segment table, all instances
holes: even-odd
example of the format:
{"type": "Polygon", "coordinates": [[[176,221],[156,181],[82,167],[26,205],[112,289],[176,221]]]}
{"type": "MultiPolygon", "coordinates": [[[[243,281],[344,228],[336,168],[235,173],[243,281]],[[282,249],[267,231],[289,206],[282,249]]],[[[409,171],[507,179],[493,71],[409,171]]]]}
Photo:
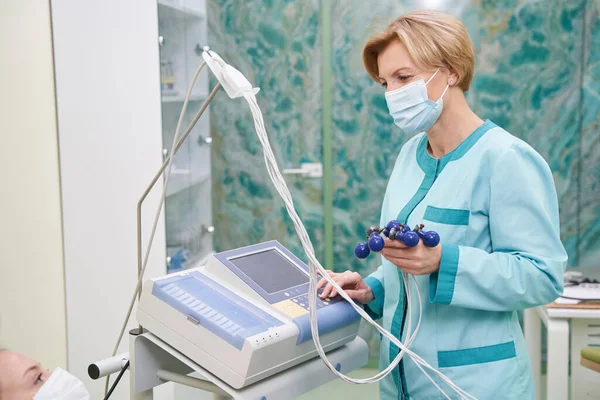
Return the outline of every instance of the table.
{"type": "Polygon", "coordinates": [[[579,355],[582,348],[591,345],[600,346],[600,308],[593,309],[586,305],[568,306],[557,305],[553,303],[552,305],[528,309],[524,311],[525,337],[531,362],[536,390],[536,400],[541,400],[541,323],[545,325],[548,333],[547,350],[547,400],[588,400],[600,398],[600,385],[597,374],[582,367],[579,362],[579,355]],[[569,392],[569,358],[571,354],[571,383],[569,392]]]}
{"type": "MultiPolygon", "coordinates": [[[[136,328],[130,332],[130,400],[153,400],[153,388],[169,381],[192,387],[212,393],[213,400],[228,400],[289,399],[294,398],[337,378],[325,365],[319,356],[241,389],[234,389],[148,331],[138,336],[136,328]]],[[[345,374],[361,367],[368,362],[368,346],[364,340],[357,336],[353,341],[327,353],[329,361],[340,366],[340,371],[345,374]]]]}

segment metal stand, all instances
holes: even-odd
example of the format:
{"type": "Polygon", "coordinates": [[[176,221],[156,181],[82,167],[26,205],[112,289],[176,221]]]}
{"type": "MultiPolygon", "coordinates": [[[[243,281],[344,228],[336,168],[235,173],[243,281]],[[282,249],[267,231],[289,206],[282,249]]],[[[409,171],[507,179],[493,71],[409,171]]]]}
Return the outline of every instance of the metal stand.
{"type": "MultiPolygon", "coordinates": [[[[213,393],[213,400],[235,400],[287,399],[294,398],[312,390],[336,378],[327,368],[319,357],[313,359],[239,390],[231,387],[191,360],[149,332],[141,334],[130,334],[130,400],[153,400],[153,388],[170,381],[213,393]],[[187,376],[192,373],[197,377],[187,376]]],[[[341,372],[347,373],[366,364],[368,360],[368,345],[358,336],[354,341],[328,353],[331,362],[339,365],[341,372]]]]}
{"type": "Polygon", "coordinates": [[[161,167],[157,172],[138,201],[137,206],[137,212],[136,216],[137,220],[137,250],[138,272],[138,278],[141,274],[143,269],[142,246],[142,226],[141,221],[142,207],[143,203],[158,180],[160,178],[167,167],[172,157],[174,157],[177,152],[189,135],[193,128],[221,87],[220,83],[217,83],[214,87],[187,129],[175,145],[174,152],[165,159],[161,167]]]}
{"type": "MultiPolygon", "coordinates": [[[[237,399],[244,400],[285,399],[294,398],[336,378],[327,368],[321,360],[317,357],[239,390],[234,389],[188,358],[149,332],[144,332],[143,327],[130,331],[130,400],[152,400],[154,387],[170,381],[211,392],[214,400],[237,399]],[[199,377],[190,377],[191,372],[199,377]]],[[[142,258],[142,242],[141,209],[144,201],[169,164],[172,158],[190,133],[193,127],[216,94],[222,85],[230,97],[240,97],[240,88],[246,90],[244,82],[245,78],[238,79],[241,74],[228,76],[232,81],[226,79],[222,81],[220,75],[216,74],[219,81],[215,86],[188,128],[175,145],[174,150],[164,162],[139,200],[137,206],[137,239],[138,283],[136,291],[138,298],[141,294],[141,283],[152,242],[148,245],[146,257],[142,258]]],[[[328,353],[328,357],[333,364],[339,366],[340,371],[346,373],[365,365],[368,360],[368,345],[358,336],[354,341],[328,353]]],[[[218,67],[211,58],[206,59],[211,69],[218,67]]],[[[120,332],[120,338],[124,335],[126,324],[120,332]]],[[[128,321],[132,309],[127,314],[128,321]]],[[[134,295],[132,306],[136,300],[134,295]]],[[[216,59],[221,59],[215,54],[216,59]]],[[[257,89],[251,89],[256,93],[257,89]]],[[[153,233],[156,228],[155,222],[153,233]]]]}

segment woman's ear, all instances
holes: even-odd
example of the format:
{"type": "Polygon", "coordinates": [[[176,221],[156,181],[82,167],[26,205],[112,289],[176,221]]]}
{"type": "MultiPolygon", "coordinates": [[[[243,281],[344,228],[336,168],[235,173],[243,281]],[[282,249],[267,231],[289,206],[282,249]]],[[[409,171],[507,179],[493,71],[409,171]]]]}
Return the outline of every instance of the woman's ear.
{"type": "Polygon", "coordinates": [[[447,67],[446,70],[448,75],[446,83],[451,86],[455,85],[458,83],[459,79],[459,77],[457,73],[452,69],[447,67]]]}

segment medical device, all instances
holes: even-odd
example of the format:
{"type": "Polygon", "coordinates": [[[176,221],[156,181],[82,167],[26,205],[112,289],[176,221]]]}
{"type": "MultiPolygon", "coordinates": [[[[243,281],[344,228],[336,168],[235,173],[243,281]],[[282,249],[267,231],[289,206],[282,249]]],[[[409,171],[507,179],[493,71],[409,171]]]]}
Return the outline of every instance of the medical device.
{"type": "MultiPolygon", "coordinates": [[[[293,200],[273,154],[265,128],[261,112],[255,97],[259,89],[253,87],[241,72],[225,62],[214,52],[205,47],[203,58],[219,82],[212,91],[180,140],[179,133],[192,88],[204,63],[199,67],[191,81],[182,109],[176,130],[170,155],[147,189],[138,203],[138,282],[112,356],[116,354],[137,297],[142,295],[141,286],[166,193],[174,154],[181,145],[214,96],[221,85],[231,98],[243,97],[247,101],[253,116],[257,136],[263,146],[266,168],[275,187],[282,198],[308,258],[308,284],[307,293],[309,330],[317,353],[330,371],[345,381],[357,384],[378,382],[395,368],[406,353],[446,398],[451,399],[429,374],[434,373],[463,399],[475,399],[408,348],[417,334],[421,320],[421,297],[417,285],[415,285],[419,308],[419,319],[413,331],[412,320],[411,287],[408,274],[403,273],[407,302],[407,318],[408,324],[406,344],[372,320],[361,305],[355,303],[329,275],[316,258],[310,238],[294,207],[293,200]],[[327,329],[328,320],[320,317],[328,308],[319,305],[317,290],[318,274],[326,279],[337,291],[346,303],[338,302],[353,308],[356,314],[365,319],[401,350],[391,364],[373,377],[361,379],[350,378],[328,359],[325,350],[335,347],[336,341],[351,340],[355,323],[338,322],[332,332],[327,329]],[[164,171],[166,171],[164,187],[144,257],[141,250],[141,204],[164,171]]],[[[268,376],[270,367],[275,371],[294,365],[294,361],[285,363],[278,353],[284,349],[288,355],[299,357],[300,362],[313,354],[312,347],[308,342],[293,344],[294,334],[278,327],[297,328],[299,338],[302,333],[293,313],[287,315],[264,298],[260,299],[245,287],[238,293],[241,278],[228,267],[217,267],[214,261],[206,270],[181,273],[175,276],[152,281],[151,288],[144,289],[144,298],[140,302],[138,322],[154,329],[168,341],[205,363],[208,356],[193,348],[195,333],[202,332],[202,337],[212,340],[215,346],[212,354],[218,354],[227,345],[235,347],[232,341],[246,351],[238,361],[248,364],[231,371],[225,368],[234,364],[229,358],[236,353],[232,350],[225,352],[225,360],[208,362],[212,369],[238,385],[243,385],[268,376]],[[256,346],[257,339],[249,328],[247,333],[236,331],[240,336],[227,338],[225,324],[232,322],[245,330],[236,317],[237,313],[248,315],[257,323],[262,320],[259,330],[269,332],[268,325],[280,335],[291,335],[282,340],[282,347],[267,344],[261,348],[256,346]],[[206,304],[210,297],[223,298],[223,292],[233,306],[216,322],[189,307],[194,301],[199,302],[195,307],[206,304]],[[182,287],[167,289],[169,278],[185,286],[187,304],[171,297],[182,287]],[[191,331],[202,323],[206,324],[202,330],[191,331]],[[201,297],[202,292],[212,293],[207,297],[201,297]],[[239,306],[246,311],[233,311],[239,306]],[[215,272],[220,275],[217,283],[215,272]],[[169,295],[169,290],[176,290],[169,295]]],[[[227,310],[224,304],[219,304],[218,309],[227,310]]],[[[308,331],[302,330],[303,339],[308,331]]]]}
{"type": "MultiPolygon", "coordinates": [[[[192,269],[151,280],[144,285],[137,312],[137,321],[151,332],[234,388],[239,389],[316,356],[316,351],[312,340],[308,306],[309,268],[276,240],[211,255],[204,267],[192,269]]],[[[360,317],[346,300],[337,297],[332,299],[320,299],[317,304],[317,315],[322,344],[327,351],[337,348],[356,338],[360,317]]]]}

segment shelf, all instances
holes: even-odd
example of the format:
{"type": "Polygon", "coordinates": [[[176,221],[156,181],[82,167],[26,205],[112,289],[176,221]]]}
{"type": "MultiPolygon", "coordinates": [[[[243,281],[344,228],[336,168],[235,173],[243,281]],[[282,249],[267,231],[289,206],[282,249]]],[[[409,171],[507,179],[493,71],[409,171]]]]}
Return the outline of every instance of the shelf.
{"type": "Polygon", "coordinates": [[[158,3],[159,7],[163,7],[164,9],[172,11],[177,15],[181,17],[194,18],[202,19],[206,17],[206,13],[204,11],[195,9],[189,8],[183,5],[177,4],[180,1],[176,0],[159,0],[158,3]]]}
{"type": "MultiPolygon", "coordinates": [[[[185,95],[161,95],[161,101],[164,103],[183,103],[185,99],[185,95]]],[[[206,99],[208,96],[205,94],[192,94],[189,100],[192,101],[200,101],[206,99]]]]}
{"type": "Polygon", "coordinates": [[[169,180],[166,196],[169,197],[176,194],[188,189],[193,186],[206,182],[210,179],[210,172],[199,176],[196,176],[190,180],[187,174],[172,174],[169,180]]]}

